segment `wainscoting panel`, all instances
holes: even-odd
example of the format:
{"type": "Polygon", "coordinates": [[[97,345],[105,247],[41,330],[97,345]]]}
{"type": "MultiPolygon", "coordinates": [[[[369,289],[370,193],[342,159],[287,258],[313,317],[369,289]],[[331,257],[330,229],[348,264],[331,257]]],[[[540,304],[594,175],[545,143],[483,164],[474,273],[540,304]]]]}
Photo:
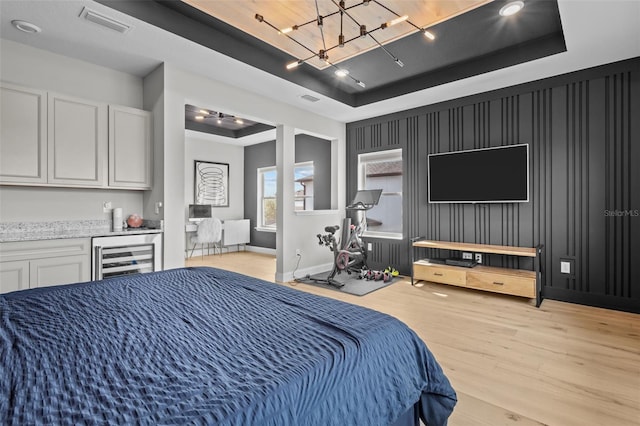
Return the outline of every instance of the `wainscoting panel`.
{"type": "MultiPolygon", "coordinates": [[[[404,241],[376,239],[371,259],[376,268],[392,263],[407,275],[411,269],[410,237],[424,236],[430,239],[519,246],[545,245],[546,255],[543,267],[546,272],[545,297],[606,307],[640,312],[640,59],[636,58],[570,74],[349,124],[347,130],[348,169],[347,173],[348,197],[352,197],[357,186],[357,154],[402,147],[404,162],[404,241]],[[481,204],[428,204],[427,155],[435,153],[518,144],[529,143],[529,203],[481,204]],[[560,260],[572,261],[573,269],[570,274],[560,273],[560,260]]],[[[484,263],[531,269],[533,260],[491,255],[484,263]]],[[[449,254],[415,250],[418,257],[445,256],[449,254]]]]}

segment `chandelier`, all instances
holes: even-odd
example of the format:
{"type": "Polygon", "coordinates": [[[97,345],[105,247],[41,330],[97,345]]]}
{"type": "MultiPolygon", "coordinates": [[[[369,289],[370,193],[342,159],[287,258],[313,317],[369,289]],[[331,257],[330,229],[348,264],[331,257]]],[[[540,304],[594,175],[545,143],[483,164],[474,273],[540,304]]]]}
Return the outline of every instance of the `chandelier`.
{"type": "Polygon", "coordinates": [[[404,63],[378,40],[376,32],[382,31],[389,27],[402,23],[410,25],[421,32],[430,40],[434,40],[435,36],[426,28],[420,27],[411,22],[408,15],[400,15],[377,0],[365,0],[347,7],[344,0],[330,0],[337,9],[325,15],[320,14],[318,6],[318,0],[315,0],[316,16],[305,22],[280,29],[268,21],[260,14],[255,14],[255,19],[259,22],[264,23],[279,33],[309,52],[309,56],[301,58],[287,64],[286,69],[293,69],[313,58],[317,58],[335,69],[335,74],[339,77],[348,77],[356,84],[362,88],[366,87],[365,83],[351,74],[348,70],[339,67],[329,59],[329,55],[332,50],[342,47],[358,39],[367,37],[373,40],[377,46],[383,50],[398,66],[403,67],[404,63]],[[367,27],[366,23],[359,22],[350,11],[355,8],[368,6],[371,2],[396,17],[379,25],[367,27]],[[294,37],[296,31],[306,26],[314,24],[318,27],[323,47],[317,51],[309,47],[294,37]],[[340,20],[340,33],[335,37],[336,43],[328,47],[323,27],[325,19],[332,17],[338,15],[340,20]],[[346,37],[343,31],[345,17],[352,22],[359,28],[359,32],[346,37]]]}

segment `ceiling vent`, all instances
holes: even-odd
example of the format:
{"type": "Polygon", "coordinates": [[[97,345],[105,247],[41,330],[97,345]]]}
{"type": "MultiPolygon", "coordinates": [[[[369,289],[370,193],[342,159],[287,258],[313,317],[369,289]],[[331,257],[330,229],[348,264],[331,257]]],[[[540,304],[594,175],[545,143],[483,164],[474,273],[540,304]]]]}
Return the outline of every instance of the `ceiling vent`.
{"type": "Polygon", "coordinates": [[[316,102],[320,100],[320,99],[310,95],[306,94],[304,95],[302,95],[301,98],[310,102],[316,102]]]}
{"type": "Polygon", "coordinates": [[[132,26],[118,21],[114,19],[101,14],[85,7],[82,11],[79,17],[117,32],[124,34],[128,32],[132,27],[132,26]]]}

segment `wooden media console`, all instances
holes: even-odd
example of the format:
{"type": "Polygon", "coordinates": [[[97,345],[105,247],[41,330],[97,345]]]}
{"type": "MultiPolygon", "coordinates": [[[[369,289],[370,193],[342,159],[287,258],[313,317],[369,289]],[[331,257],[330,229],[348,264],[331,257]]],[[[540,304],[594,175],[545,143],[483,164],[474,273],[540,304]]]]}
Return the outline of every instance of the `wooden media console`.
{"type": "Polygon", "coordinates": [[[412,286],[418,280],[440,283],[536,299],[536,306],[539,307],[542,301],[542,283],[544,276],[542,269],[543,246],[533,247],[521,247],[438,241],[419,239],[414,239],[412,243],[412,286]],[[457,266],[433,262],[427,259],[415,259],[414,254],[415,248],[424,248],[488,254],[528,257],[533,259],[533,270],[528,270],[479,265],[472,267],[457,266]]]}

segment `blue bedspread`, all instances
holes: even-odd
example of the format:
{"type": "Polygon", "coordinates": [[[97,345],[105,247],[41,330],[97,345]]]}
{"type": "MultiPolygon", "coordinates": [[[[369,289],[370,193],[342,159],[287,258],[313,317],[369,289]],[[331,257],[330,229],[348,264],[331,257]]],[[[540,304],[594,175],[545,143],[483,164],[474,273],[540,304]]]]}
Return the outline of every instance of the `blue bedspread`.
{"type": "Polygon", "coordinates": [[[389,425],[418,401],[427,425],[445,424],[457,398],[436,360],[415,333],[398,320],[378,312],[222,270],[207,268],[188,268],[87,283],[30,290],[0,295],[0,424],[204,424],[241,425],[389,425]]]}

